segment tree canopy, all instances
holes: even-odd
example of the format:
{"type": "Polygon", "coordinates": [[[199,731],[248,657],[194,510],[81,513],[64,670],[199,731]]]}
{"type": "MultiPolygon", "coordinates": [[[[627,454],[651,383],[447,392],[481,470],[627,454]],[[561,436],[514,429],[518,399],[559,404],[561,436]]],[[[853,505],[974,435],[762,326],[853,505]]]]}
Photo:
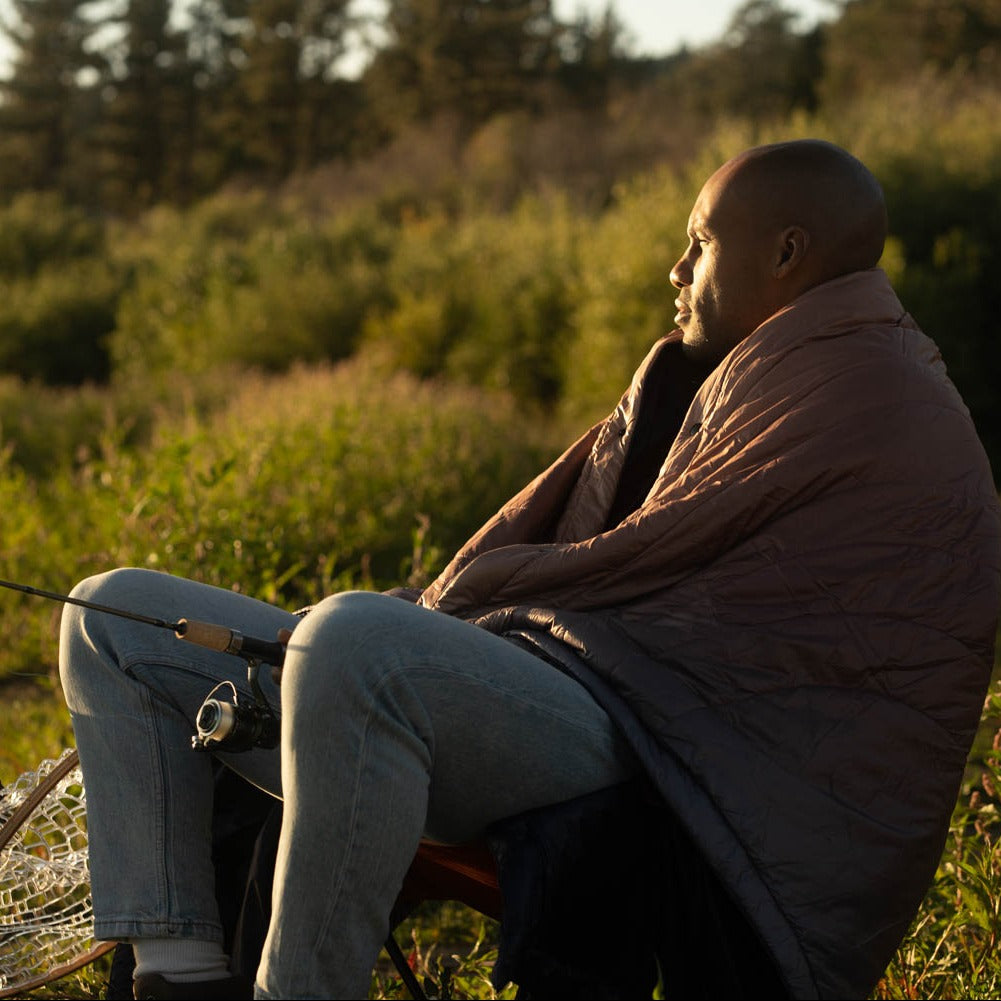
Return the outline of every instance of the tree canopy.
{"type": "MultiPolygon", "coordinates": [[[[807,27],[781,0],[750,0],[737,10],[725,34],[712,45],[651,58],[634,55],[612,0],[601,16],[560,21],[550,0],[387,0],[378,14],[347,0],[10,0],[10,16],[0,27],[14,53],[0,85],[0,200],[24,190],[53,190],[111,211],[133,211],[157,202],[190,203],[235,179],[272,184],[332,162],[351,162],[391,144],[413,127],[448,117],[465,138],[500,115],[523,114],[536,121],[577,114],[590,120],[592,133],[610,119],[646,115],[648,132],[666,133],[670,124],[688,139],[724,116],[763,120],[850,101],[868,88],[924,71],[1000,74],[1001,0],[831,0],[831,18],[807,27]]],[[[650,162],[669,152],[669,145],[631,142],[630,152],[650,162]]]]}

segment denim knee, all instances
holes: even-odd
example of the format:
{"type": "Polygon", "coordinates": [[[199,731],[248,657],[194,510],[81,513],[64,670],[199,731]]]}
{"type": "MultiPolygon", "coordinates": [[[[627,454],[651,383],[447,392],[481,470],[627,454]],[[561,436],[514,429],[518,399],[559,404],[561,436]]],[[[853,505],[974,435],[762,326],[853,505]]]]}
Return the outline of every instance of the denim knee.
{"type": "Polygon", "coordinates": [[[282,679],[283,704],[287,712],[310,712],[320,706],[369,703],[391,673],[398,675],[416,628],[413,615],[430,614],[398,598],[374,592],[352,591],[331,596],[318,603],[296,628],[289,644],[282,679]]]}
{"type": "MultiPolygon", "coordinates": [[[[77,583],[69,594],[72,597],[129,611],[129,600],[141,587],[144,582],[164,577],[158,571],[129,567],[122,567],[90,576],[77,583]]],[[[67,604],[67,610],[74,607],[67,604]]],[[[89,611],[82,609],[76,608],[80,611],[89,611]]]]}
{"type": "Polygon", "coordinates": [[[285,662],[292,671],[306,670],[318,661],[335,661],[346,667],[358,663],[374,650],[391,643],[390,637],[400,629],[399,615],[413,609],[397,598],[374,592],[348,591],[327,597],[317,604],[296,628],[288,648],[292,656],[285,662]]]}
{"type": "MultiPolygon", "coordinates": [[[[95,645],[94,631],[102,626],[105,614],[67,602],[63,607],[60,625],[59,660],[59,674],[64,696],[71,709],[81,701],[82,694],[94,672],[95,659],[91,654],[95,645]]],[[[113,599],[104,592],[111,573],[104,573],[89,577],[78,583],[70,592],[70,597],[108,605],[113,599]]]]}
{"type": "MultiPolygon", "coordinates": [[[[135,623],[100,610],[86,608],[67,602],[63,608],[60,625],[59,666],[60,681],[69,706],[73,708],[78,702],[78,696],[91,687],[100,687],[109,663],[118,664],[118,645],[125,630],[135,629],[135,623]]],[[[119,568],[85,578],[72,588],[69,597],[129,612],[144,612],[144,608],[136,607],[144,587],[164,576],[158,572],[136,568],[119,568]]]]}

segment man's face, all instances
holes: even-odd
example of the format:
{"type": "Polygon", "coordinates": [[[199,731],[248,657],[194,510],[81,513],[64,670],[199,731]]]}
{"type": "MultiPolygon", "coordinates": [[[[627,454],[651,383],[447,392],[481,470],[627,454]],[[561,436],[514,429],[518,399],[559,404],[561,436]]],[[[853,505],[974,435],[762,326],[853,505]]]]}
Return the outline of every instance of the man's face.
{"type": "Polygon", "coordinates": [[[688,227],[689,247],[671,271],[670,280],[678,290],[676,324],[683,332],[683,343],[689,356],[715,364],[772,313],[767,303],[773,279],[770,260],[771,242],[746,186],[732,183],[736,170],[729,163],[715,173],[704,186],[691,212],[688,227]]]}

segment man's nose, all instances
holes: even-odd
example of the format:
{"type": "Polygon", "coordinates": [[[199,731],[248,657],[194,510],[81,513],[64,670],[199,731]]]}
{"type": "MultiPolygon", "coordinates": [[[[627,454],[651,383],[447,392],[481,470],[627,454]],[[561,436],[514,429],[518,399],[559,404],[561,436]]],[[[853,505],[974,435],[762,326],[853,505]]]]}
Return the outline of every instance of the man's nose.
{"type": "Polygon", "coordinates": [[[686,257],[682,256],[676,263],[670,272],[669,278],[672,285],[679,289],[691,284],[691,270],[687,262],[686,257]]]}

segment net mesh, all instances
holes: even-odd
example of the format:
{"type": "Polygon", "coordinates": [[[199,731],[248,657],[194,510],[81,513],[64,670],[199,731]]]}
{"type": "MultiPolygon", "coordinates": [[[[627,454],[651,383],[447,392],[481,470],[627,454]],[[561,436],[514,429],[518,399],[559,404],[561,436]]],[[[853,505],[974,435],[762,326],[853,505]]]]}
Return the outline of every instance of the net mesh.
{"type": "Polygon", "coordinates": [[[70,748],[56,760],[44,760],[35,771],[25,772],[0,792],[0,997],[10,996],[13,990],[47,982],[87,963],[111,946],[94,943],[87,846],[85,789],[74,749],[70,748]]]}

